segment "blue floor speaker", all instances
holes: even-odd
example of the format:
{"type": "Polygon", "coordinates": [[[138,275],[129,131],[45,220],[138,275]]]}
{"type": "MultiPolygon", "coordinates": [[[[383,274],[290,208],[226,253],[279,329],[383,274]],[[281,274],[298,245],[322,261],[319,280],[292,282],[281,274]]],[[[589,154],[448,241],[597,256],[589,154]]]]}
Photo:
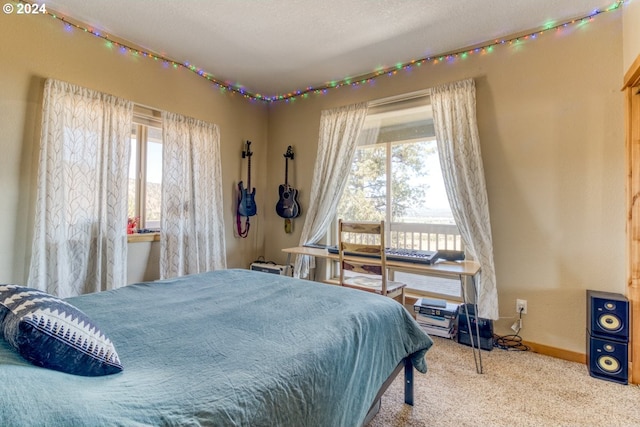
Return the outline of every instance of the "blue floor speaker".
{"type": "Polygon", "coordinates": [[[589,372],[591,376],[600,379],[616,382],[622,384],[628,384],[628,342],[618,341],[603,338],[599,338],[587,333],[588,346],[587,344],[587,357],[589,365],[589,372]]]}
{"type": "Polygon", "coordinates": [[[587,361],[590,375],[596,378],[616,382],[622,384],[628,384],[629,343],[630,319],[630,312],[629,303],[626,297],[620,294],[599,291],[587,290],[587,330],[586,339],[587,361]]]}
{"type": "Polygon", "coordinates": [[[627,298],[620,294],[607,292],[587,290],[587,315],[588,329],[591,335],[610,338],[615,340],[624,341],[628,341],[629,335],[629,304],[627,298]]]}

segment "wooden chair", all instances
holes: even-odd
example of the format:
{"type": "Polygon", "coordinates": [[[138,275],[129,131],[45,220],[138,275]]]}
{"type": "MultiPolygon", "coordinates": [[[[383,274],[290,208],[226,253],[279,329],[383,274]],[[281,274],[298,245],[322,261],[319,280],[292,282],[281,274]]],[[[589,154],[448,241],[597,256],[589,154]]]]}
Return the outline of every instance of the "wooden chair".
{"type": "Polygon", "coordinates": [[[395,299],[404,305],[405,301],[405,290],[406,284],[387,280],[387,273],[384,237],[384,221],[376,222],[350,222],[339,219],[338,245],[340,272],[339,279],[341,285],[370,292],[374,292],[395,299]],[[346,272],[353,272],[357,275],[347,275],[346,272]]]}

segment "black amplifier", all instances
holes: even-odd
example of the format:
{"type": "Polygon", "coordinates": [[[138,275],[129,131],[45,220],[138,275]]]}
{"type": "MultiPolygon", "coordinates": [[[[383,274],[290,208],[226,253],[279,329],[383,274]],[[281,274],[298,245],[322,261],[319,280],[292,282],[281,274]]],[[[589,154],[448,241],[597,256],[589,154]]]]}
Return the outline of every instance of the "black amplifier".
{"type": "MultiPolygon", "coordinates": [[[[471,324],[471,331],[473,335],[474,347],[478,347],[476,332],[476,323],[478,323],[480,338],[480,348],[484,350],[491,351],[494,345],[493,332],[493,321],[490,319],[479,318],[479,322],[477,319],[473,304],[466,304],[469,315],[469,320],[471,324]]],[[[469,330],[466,313],[465,305],[461,305],[458,311],[458,331],[457,335],[458,343],[471,346],[471,340],[469,334],[469,330]]]]}

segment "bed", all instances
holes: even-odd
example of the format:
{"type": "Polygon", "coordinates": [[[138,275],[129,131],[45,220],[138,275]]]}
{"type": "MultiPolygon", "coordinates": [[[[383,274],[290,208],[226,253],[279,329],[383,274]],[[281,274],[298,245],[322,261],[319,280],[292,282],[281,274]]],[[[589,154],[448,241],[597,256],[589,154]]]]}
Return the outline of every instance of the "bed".
{"type": "Polygon", "coordinates": [[[75,375],[35,366],[24,359],[4,339],[0,340],[0,426],[58,425],[78,426],[359,426],[369,420],[384,389],[403,366],[409,382],[414,369],[426,373],[425,353],[433,343],[403,307],[391,299],[360,291],[260,272],[230,269],[166,280],[130,285],[116,290],[70,298],[65,300],[92,318],[112,340],[124,369],[116,374],[92,377],[75,375]]]}

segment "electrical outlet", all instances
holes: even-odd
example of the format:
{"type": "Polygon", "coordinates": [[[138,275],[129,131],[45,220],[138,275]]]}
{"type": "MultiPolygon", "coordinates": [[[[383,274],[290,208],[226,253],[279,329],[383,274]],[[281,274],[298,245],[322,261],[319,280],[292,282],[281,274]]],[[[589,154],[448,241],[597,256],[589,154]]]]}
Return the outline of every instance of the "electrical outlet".
{"type": "Polygon", "coordinates": [[[527,314],[527,301],[522,299],[517,299],[516,302],[516,313],[519,314],[527,314]]]}

